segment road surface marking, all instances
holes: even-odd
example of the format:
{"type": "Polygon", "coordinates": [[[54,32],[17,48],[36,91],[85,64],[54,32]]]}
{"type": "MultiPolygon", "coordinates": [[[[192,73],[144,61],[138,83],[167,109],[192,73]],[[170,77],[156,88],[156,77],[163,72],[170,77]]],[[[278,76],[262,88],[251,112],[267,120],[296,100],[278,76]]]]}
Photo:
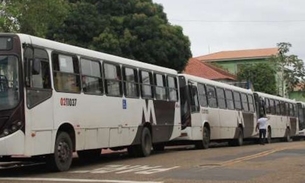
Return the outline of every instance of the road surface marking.
{"type": "Polygon", "coordinates": [[[145,181],[141,181],[123,180],[107,180],[89,179],[74,179],[56,178],[30,178],[26,177],[22,178],[6,177],[8,178],[0,178],[0,180],[15,181],[41,181],[58,182],[75,182],[92,183],[163,183],[163,182],[145,181]]]}
{"type": "Polygon", "coordinates": [[[160,166],[139,165],[138,165],[108,165],[103,167],[91,170],[86,170],[72,171],[68,173],[89,173],[98,174],[113,173],[117,174],[130,173],[141,174],[145,174],[145,175],[158,173],[168,171],[174,169],[179,168],[179,166],[176,166],[167,168],[160,166]]]}

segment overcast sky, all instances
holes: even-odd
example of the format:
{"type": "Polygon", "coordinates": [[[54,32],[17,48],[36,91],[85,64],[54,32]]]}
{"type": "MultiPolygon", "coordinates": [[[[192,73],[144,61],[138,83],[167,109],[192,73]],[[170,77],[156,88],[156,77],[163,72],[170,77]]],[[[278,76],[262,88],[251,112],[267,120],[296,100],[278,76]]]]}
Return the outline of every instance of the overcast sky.
{"type": "Polygon", "coordinates": [[[305,62],[305,0],[153,0],[154,3],[162,4],[166,13],[170,23],[174,25],[180,25],[183,29],[185,35],[188,36],[191,42],[191,50],[194,57],[220,51],[247,49],[266,48],[276,47],[277,43],[282,42],[288,42],[292,44],[289,54],[295,54],[305,62]]]}

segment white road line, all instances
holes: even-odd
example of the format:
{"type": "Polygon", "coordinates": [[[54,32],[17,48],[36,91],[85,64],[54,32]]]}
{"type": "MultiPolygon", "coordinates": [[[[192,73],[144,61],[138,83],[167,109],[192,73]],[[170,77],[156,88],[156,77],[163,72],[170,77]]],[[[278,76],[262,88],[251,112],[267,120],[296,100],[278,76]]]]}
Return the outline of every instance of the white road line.
{"type": "Polygon", "coordinates": [[[55,178],[20,178],[9,177],[5,178],[0,178],[0,182],[1,180],[14,181],[41,181],[58,182],[75,182],[92,183],[162,183],[164,182],[159,182],[145,181],[141,181],[123,180],[107,180],[89,179],[73,179],[55,178]]]}

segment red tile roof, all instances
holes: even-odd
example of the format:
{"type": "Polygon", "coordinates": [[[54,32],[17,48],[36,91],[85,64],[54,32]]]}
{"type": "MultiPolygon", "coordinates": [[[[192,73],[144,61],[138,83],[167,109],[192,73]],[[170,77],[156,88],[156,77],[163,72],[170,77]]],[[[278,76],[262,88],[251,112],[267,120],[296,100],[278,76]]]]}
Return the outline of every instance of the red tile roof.
{"type": "Polygon", "coordinates": [[[228,72],[210,64],[204,63],[195,58],[190,58],[183,72],[184,73],[196,76],[214,80],[220,80],[224,79],[231,80],[236,80],[236,76],[232,74],[228,73],[228,72]]]}
{"type": "Polygon", "coordinates": [[[238,60],[247,59],[266,58],[267,58],[273,55],[277,55],[278,53],[278,48],[267,48],[263,49],[255,49],[243,50],[227,51],[223,51],[197,57],[195,58],[201,61],[226,61],[240,59],[238,60]]]}

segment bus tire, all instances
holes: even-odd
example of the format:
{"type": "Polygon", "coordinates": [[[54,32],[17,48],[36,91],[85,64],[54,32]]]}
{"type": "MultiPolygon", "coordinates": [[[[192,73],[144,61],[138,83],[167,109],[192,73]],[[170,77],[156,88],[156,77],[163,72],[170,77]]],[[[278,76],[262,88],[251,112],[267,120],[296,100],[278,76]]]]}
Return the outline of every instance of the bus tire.
{"type": "Polygon", "coordinates": [[[48,167],[53,171],[59,172],[66,171],[69,169],[72,163],[73,156],[73,147],[71,138],[68,133],[64,132],[59,132],[56,138],[54,150],[54,154],[50,155],[47,160],[48,167]]]}
{"type": "Polygon", "coordinates": [[[237,130],[238,135],[237,139],[235,141],[235,145],[238,146],[242,146],[243,144],[243,131],[241,127],[238,127],[238,132],[237,130]]]}
{"type": "Polygon", "coordinates": [[[290,130],[291,129],[287,128],[285,134],[285,139],[284,137],[285,142],[290,142],[291,140],[290,130]]]}
{"type": "Polygon", "coordinates": [[[152,137],[150,131],[147,127],[144,127],[141,135],[141,142],[137,149],[137,152],[136,153],[141,157],[146,157],[150,155],[151,154],[152,144],[152,137]]]}
{"type": "Polygon", "coordinates": [[[270,127],[269,126],[267,133],[267,143],[269,143],[269,145],[272,141],[272,131],[270,127]]]}
{"type": "Polygon", "coordinates": [[[77,154],[80,160],[90,161],[95,160],[96,160],[100,157],[102,150],[100,149],[89,149],[91,150],[87,150],[77,151],[77,154]]]}
{"type": "Polygon", "coordinates": [[[196,142],[195,147],[197,149],[207,149],[209,148],[210,138],[210,132],[208,128],[206,127],[204,127],[203,130],[202,136],[202,140],[198,142],[196,142]]]}
{"type": "Polygon", "coordinates": [[[237,136],[237,138],[235,139],[229,140],[229,142],[228,142],[230,146],[242,146],[243,144],[243,131],[241,127],[238,127],[236,132],[237,136]]]}

